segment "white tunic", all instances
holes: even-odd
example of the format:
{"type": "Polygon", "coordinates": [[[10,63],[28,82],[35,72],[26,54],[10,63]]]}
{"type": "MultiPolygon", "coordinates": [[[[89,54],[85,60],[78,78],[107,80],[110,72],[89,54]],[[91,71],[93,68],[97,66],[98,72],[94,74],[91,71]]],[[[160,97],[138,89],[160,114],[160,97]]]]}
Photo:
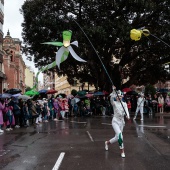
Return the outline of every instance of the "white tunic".
{"type": "Polygon", "coordinates": [[[137,107],[144,107],[145,98],[143,97],[139,97],[137,101],[137,107]]]}
{"type": "Polygon", "coordinates": [[[114,99],[116,96],[116,94],[112,93],[111,96],[110,101],[113,107],[114,113],[112,121],[112,123],[117,122],[119,125],[122,124],[124,125],[125,124],[124,117],[126,115],[128,119],[129,117],[129,112],[127,107],[127,103],[122,101],[121,102],[119,101],[114,101],[114,99]],[[123,104],[123,108],[122,106],[123,104]]]}

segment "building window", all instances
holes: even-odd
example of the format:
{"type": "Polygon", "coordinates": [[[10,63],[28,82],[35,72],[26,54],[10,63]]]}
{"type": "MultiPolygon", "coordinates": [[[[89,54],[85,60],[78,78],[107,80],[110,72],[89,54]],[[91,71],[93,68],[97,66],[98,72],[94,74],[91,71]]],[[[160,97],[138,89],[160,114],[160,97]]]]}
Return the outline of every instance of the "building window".
{"type": "Polygon", "coordinates": [[[10,61],[13,62],[13,56],[11,54],[10,58],[10,61]]]}

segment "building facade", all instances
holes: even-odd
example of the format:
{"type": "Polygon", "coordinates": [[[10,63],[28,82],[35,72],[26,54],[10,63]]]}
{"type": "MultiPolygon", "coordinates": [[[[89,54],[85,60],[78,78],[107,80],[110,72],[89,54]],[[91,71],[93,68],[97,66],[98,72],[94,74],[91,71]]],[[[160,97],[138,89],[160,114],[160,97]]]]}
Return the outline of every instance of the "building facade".
{"type": "Polygon", "coordinates": [[[0,0],[0,93],[2,93],[4,86],[4,82],[6,78],[5,74],[4,74],[3,59],[3,52],[2,48],[3,40],[3,31],[4,15],[4,0],[0,0]]]}
{"type": "Polygon", "coordinates": [[[55,76],[55,90],[59,91],[57,92],[59,93],[63,93],[67,95],[72,93],[71,92],[73,89],[77,91],[81,91],[87,89],[85,90],[91,91],[95,90],[95,87],[93,86],[88,86],[90,85],[86,82],[87,83],[80,83],[78,80],[74,79],[74,85],[70,85],[67,80],[67,77],[65,76],[61,76],[59,77],[56,73],[55,76]]]}
{"type": "Polygon", "coordinates": [[[32,68],[28,66],[26,66],[25,73],[25,86],[28,87],[33,88],[35,80],[35,74],[32,68]]]}
{"type": "Polygon", "coordinates": [[[10,36],[10,32],[8,30],[7,34],[3,40],[3,53],[4,51],[3,60],[5,73],[7,78],[6,79],[4,85],[6,89],[17,88],[21,89],[24,94],[25,90],[25,71],[26,67],[24,62],[22,58],[21,51],[21,41],[17,38],[13,38],[10,36]]]}
{"type": "Polygon", "coordinates": [[[46,72],[48,73],[44,73],[43,76],[43,81],[44,89],[55,89],[55,73],[53,72],[46,72]]]}

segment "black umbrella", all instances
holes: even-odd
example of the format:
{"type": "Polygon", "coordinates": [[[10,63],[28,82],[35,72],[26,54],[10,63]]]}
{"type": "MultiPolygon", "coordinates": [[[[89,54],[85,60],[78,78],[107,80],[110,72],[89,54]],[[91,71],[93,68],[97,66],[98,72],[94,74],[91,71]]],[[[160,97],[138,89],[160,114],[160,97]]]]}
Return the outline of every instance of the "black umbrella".
{"type": "Polygon", "coordinates": [[[135,91],[130,91],[125,94],[127,95],[137,95],[139,94],[135,91]]]}
{"type": "Polygon", "coordinates": [[[6,93],[12,94],[16,94],[22,92],[20,89],[16,88],[14,88],[7,90],[6,93]]]}

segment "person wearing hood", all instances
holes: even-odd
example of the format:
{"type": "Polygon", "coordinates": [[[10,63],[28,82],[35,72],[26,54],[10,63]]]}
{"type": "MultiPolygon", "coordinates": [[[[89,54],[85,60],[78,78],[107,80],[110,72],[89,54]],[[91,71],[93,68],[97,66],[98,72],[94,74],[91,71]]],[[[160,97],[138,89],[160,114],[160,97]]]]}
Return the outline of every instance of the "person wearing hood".
{"type": "Polygon", "coordinates": [[[118,141],[121,152],[121,157],[124,158],[125,158],[124,146],[123,141],[123,129],[125,125],[124,117],[126,114],[126,118],[129,120],[130,118],[126,102],[123,102],[122,99],[123,95],[121,91],[119,89],[116,94],[116,88],[117,87],[113,86],[113,91],[110,95],[110,100],[112,107],[113,105],[114,114],[112,120],[112,126],[115,132],[115,136],[109,140],[105,141],[105,150],[107,151],[109,147],[109,145],[114,143],[118,141]]]}

